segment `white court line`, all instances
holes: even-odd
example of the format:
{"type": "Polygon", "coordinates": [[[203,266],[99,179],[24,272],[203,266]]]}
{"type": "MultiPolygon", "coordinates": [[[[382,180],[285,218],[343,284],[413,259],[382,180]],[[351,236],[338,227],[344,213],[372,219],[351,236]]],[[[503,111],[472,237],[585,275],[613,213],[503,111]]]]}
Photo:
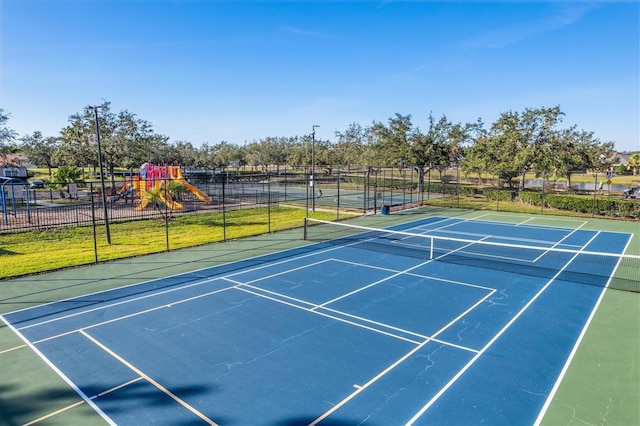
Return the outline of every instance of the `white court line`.
{"type": "Polygon", "coordinates": [[[530,218],[516,224],[515,226],[519,226],[523,224],[527,224],[526,223],[531,221],[535,219],[535,217],[530,217],[530,218]]]}
{"type": "MultiPolygon", "coordinates": [[[[535,220],[539,220],[543,221],[545,220],[549,220],[553,222],[558,222],[562,221],[575,223],[579,223],[581,228],[589,222],[577,219],[563,218],[555,217],[551,218],[537,217],[532,217],[514,226],[519,226],[519,224],[524,224],[531,221],[535,220]]],[[[561,228],[559,229],[564,229],[564,227],[552,225],[530,225],[532,226],[544,228],[556,229],[561,228]]],[[[566,229],[572,229],[571,227],[566,229]]]]}
{"type": "MultiPolygon", "coordinates": [[[[361,317],[296,298],[280,293],[269,290],[263,288],[224,277],[223,279],[228,281],[238,286],[237,290],[242,290],[241,286],[249,287],[257,292],[263,292],[271,295],[275,298],[269,297],[265,297],[270,300],[281,302],[287,305],[292,306],[315,313],[318,308],[335,313],[336,314],[366,322],[403,333],[412,335],[424,339],[430,338],[424,335],[400,328],[361,317]],[[281,298],[304,305],[312,306],[309,309],[304,307],[282,301],[281,298]]],[[[409,272],[408,275],[428,280],[441,281],[446,283],[465,286],[480,289],[489,292],[488,297],[494,294],[497,290],[493,288],[486,287],[457,281],[431,277],[409,272]]],[[[442,344],[459,348],[467,351],[476,352],[476,350],[470,348],[444,341],[432,339],[442,344]]],[[[335,259],[327,259],[333,261],[342,262],[358,266],[361,264],[335,259]]],[[[399,271],[380,268],[376,268],[397,273],[399,271]]],[[[262,294],[250,292],[260,297],[264,297],[262,294]]],[[[330,316],[328,317],[339,320],[340,319],[330,316]]],[[[370,265],[361,265],[368,267],[370,265]]]]}
{"type": "Polygon", "coordinates": [[[26,346],[28,345],[25,344],[21,345],[10,348],[0,351],[0,355],[16,350],[24,348],[28,347],[26,346]]]}
{"type": "MultiPolygon", "coordinates": [[[[244,284],[248,284],[253,283],[267,279],[270,279],[282,275],[312,267],[325,263],[331,260],[329,257],[328,259],[324,259],[316,262],[305,264],[301,266],[284,270],[273,274],[264,276],[250,281],[242,282],[244,284]]],[[[233,273],[235,274],[228,275],[220,278],[227,280],[234,282],[238,282],[229,278],[238,275],[242,275],[244,273],[233,273]]]]}
{"type": "MultiPolygon", "coordinates": [[[[620,257],[607,282],[593,308],[578,338],[575,343],[573,348],[553,386],[534,424],[537,426],[541,423],[560,385],[563,380],[576,353],[603,299],[606,291],[609,286],[622,259],[620,257]]],[[[626,252],[631,242],[632,238],[629,238],[622,253],[626,252]]]]}
{"type": "MultiPolygon", "coordinates": [[[[407,272],[406,275],[437,281],[470,287],[481,289],[489,291],[494,290],[494,288],[484,286],[460,281],[436,277],[420,274],[413,272],[407,272]]],[[[363,264],[355,262],[343,260],[335,258],[331,258],[330,260],[337,262],[349,264],[356,266],[366,267],[367,268],[380,270],[393,273],[402,272],[396,269],[394,269],[381,267],[373,265],[363,264]]]]}
{"type": "Polygon", "coordinates": [[[91,400],[101,397],[118,390],[137,382],[144,379],[144,377],[140,376],[138,376],[138,377],[131,380],[123,383],[119,385],[113,387],[105,391],[99,393],[90,397],[91,400]]]}
{"type": "MultiPolygon", "coordinates": [[[[306,254],[306,255],[290,259],[280,262],[249,269],[244,271],[224,276],[217,276],[205,279],[205,280],[158,292],[154,292],[150,294],[106,305],[102,305],[97,307],[54,318],[49,320],[43,321],[19,328],[19,330],[22,330],[74,317],[116,306],[125,304],[169,293],[178,291],[192,287],[206,284],[214,281],[248,272],[250,272],[267,267],[300,259],[313,255],[315,254],[306,254]]],[[[341,247],[334,247],[318,252],[317,254],[339,249],[341,247]]],[[[69,301],[86,296],[78,296],[79,297],[66,300],[69,301]]],[[[108,291],[96,293],[98,294],[116,290],[108,290],[108,291]]],[[[291,269],[292,270],[303,268],[307,266],[301,266],[303,267],[291,269]]],[[[181,303],[179,301],[174,303],[181,303]]],[[[42,306],[46,305],[38,305],[42,306]]],[[[34,308],[26,308],[30,309],[34,308]]]]}
{"type": "MultiPolygon", "coordinates": [[[[321,309],[328,311],[336,313],[348,317],[367,322],[372,324],[402,332],[413,335],[417,337],[439,343],[448,346],[475,353],[479,350],[449,342],[435,338],[432,336],[428,336],[406,330],[393,326],[375,321],[362,317],[350,314],[330,308],[324,307],[321,309]]],[[[493,295],[496,291],[495,290],[484,296],[481,300],[485,300],[489,297],[493,295]]]]}
{"type": "Polygon", "coordinates": [[[247,288],[241,286],[236,289],[250,294],[292,307],[308,312],[338,321],[371,331],[391,337],[412,343],[419,346],[422,342],[413,340],[378,329],[341,318],[330,315],[329,314],[308,308],[303,307],[277,298],[265,295],[247,288]]]}
{"type": "Polygon", "coordinates": [[[274,296],[275,297],[279,297],[295,302],[305,305],[308,305],[312,307],[317,305],[314,303],[308,302],[308,301],[296,298],[280,293],[265,289],[260,287],[245,283],[229,279],[230,278],[224,278],[224,279],[236,284],[236,287],[245,286],[257,291],[263,292],[274,296]]]}
{"type": "MultiPolygon", "coordinates": [[[[545,246],[539,248],[543,248],[550,244],[557,244],[557,240],[544,240],[529,238],[520,238],[509,236],[490,234],[491,238],[509,241],[509,242],[504,244],[510,244],[510,242],[520,243],[533,243],[544,244],[545,246]]],[[[452,231],[443,231],[443,233],[473,237],[483,237],[487,236],[487,234],[452,231]]],[[[564,231],[571,231],[571,234],[580,228],[576,229],[563,228],[564,231]]],[[[437,238],[438,234],[433,237],[437,238]]],[[[580,247],[576,245],[572,245],[572,246],[580,247]]],[[[445,235],[443,238],[447,238],[445,235]]],[[[567,237],[565,236],[563,239],[567,237]]]]}
{"type": "MultiPolygon", "coordinates": [[[[428,260],[412,267],[396,273],[386,278],[377,281],[361,288],[345,294],[333,299],[326,302],[317,307],[322,307],[340,300],[379,284],[401,275],[406,274],[415,269],[424,266],[434,261],[432,260],[428,260]]],[[[447,255],[461,250],[471,245],[471,243],[457,249],[447,253],[447,255]]],[[[441,256],[437,258],[444,257],[441,256]]]]}
{"type": "Polygon", "coordinates": [[[79,312],[58,317],[18,328],[18,330],[23,330],[70,318],[105,309],[145,299],[150,298],[169,293],[183,290],[192,287],[207,284],[220,279],[216,277],[214,278],[210,278],[200,282],[194,283],[188,285],[161,291],[129,299],[122,301],[100,306],[94,308],[83,310],[79,312]]]}
{"type": "MultiPolygon", "coordinates": [[[[563,241],[579,230],[584,224],[583,222],[583,225],[573,230],[557,242],[550,247],[550,249],[553,249],[559,246],[562,242],[563,241]]],[[[547,252],[544,252],[533,261],[536,262],[545,255],[549,251],[545,251],[547,252]]],[[[584,249],[586,246],[583,245],[580,249],[584,249]]]]}
{"type": "MultiPolygon", "coordinates": [[[[244,259],[225,262],[219,265],[207,266],[190,271],[178,273],[158,278],[142,281],[119,287],[117,289],[101,290],[70,298],[53,301],[34,306],[23,308],[0,315],[0,317],[6,315],[10,315],[24,311],[62,302],[67,302],[86,297],[107,293],[116,290],[120,290],[128,288],[165,280],[171,278],[188,276],[192,274],[196,275],[205,271],[215,270],[222,267],[236,263],[242,262],[246,262],[287,252],[301,248],[306,246],[282,249],[268,254],[261,254],[244,259]]],[[[290,259],[294,260],[304,258],[317,253],[323,253],[327,251],[338,249],[340,247],[333,247],[322,251],[295,257],[290,259]]],[[[204,278],[208,280],[218,279],[217,273],[215,276],[203,275],[199,278],[204,278]]],[[[417,222],[424,219],[418,219],[408,223],[417,222]]],[[[251,268],[246,271],[254,270],[259,268],[251,268]]],[[[282,263],[282,262],[268,264],[271,265],[282,263]]]]}
{"type": "Polygon", "coordinates": [[[102,343],[92,336],[83,330],[79,330],[80,333],[97,346],[134,372],[145,379],[148,382],[159,390],[164,393],[189,411],[211,426],[217,426],[217,424],[202,413],[173,393],[151,377],[146,374],[102,343]]]}
{"type": "Polygon", "coordinates": [[[85,400],[81,400],[69,405],[55,411],[47,414],[24,424],[21,426],[30,426],[40,422],[48,419],[54,416],[81,405],[85,403],[85,400]]]}
{"type": "Polygon", "coordinates": [[[115,422],[114,422],[91,400],[87,396],[84,392],[77,387],[63,372],[46,357],[42,353],[35,345],[36,344],[30,342],[26,337],[2,316],[0,314],[0,319],[18,336],[42,359],[45,364],[46,364],[74,390],[82,399],[84,401],[92,407],[109,425],[116,426],[115,422]]]}
{"type": "Polygon", "coordinates": [[[334,406],[312,422],[309,426],[314,426],[321,422],[333,413],[346,404],[355,397],[394,369],[403,362],[412,356],[424,347],[428,343],[434,341],[435,337],[441,334],[456,323],[482,303],[492,294],[488,294],[482,298],[443,327],[426,340],[382,371],[366,383],[358,388],[348,396],[334,406]]]}
{"type": "Polygon", "coordinates": [[[172,302],[167,303],[140,311],[135,312],[108,320],[97,323],[95,323],[85,326],[80,329],[76,329],[72,330],[35,341],[32,343],[36,344],[62,337],[75,333],[81,330],[86,330],[98,327],[104,325],[117,322],[123,320],[158,310],[172,307],[174,305],[180,304],[225,291],[235,288],[235,286],[231,286],[213,291],[172,302]]]}
{"type": "MultiPolygon", "coordinates": [[[[546,290],[555,280],[571,263],[580,253],[576,253],[564,266],[564,267],[555,274],[527,303],[471,360],[444,386],[405,424],[408,426],[412,425],[456,382],[496,341],[529,309],[529,308],[546,290]]],[[[591,238],[590,242],[594,240],[599,234],[599,232],[591,238]]]]}

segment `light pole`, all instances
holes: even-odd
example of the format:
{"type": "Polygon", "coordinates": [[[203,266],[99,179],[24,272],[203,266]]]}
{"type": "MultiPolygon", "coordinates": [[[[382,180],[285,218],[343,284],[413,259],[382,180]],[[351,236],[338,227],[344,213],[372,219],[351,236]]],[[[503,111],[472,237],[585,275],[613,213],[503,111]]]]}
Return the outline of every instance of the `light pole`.
{"type": "Polygon", "coordinates": [[[107,244],[111,244],[111,240],[108,216],[107,203],[104,178],[103,162],[102,157],[101,146],[100,131],[98,117],[98,109],[103,109],[107,107],[107,104],[88,106],[87,105],[86,109],[93,110],[95,118],[96,126],[96,130],[98,150],[98,156],[100,175],[102,200],[105,224],[106,238],[107,244]]]}
{"type": "Polygon", "coordinates": [[[315,193],[316,195],[315,186],[315,149],[315,129],[320,125],[312,125],[312,171],[311,175],[312,201],[312,211],[315,212],[315,193]]]}

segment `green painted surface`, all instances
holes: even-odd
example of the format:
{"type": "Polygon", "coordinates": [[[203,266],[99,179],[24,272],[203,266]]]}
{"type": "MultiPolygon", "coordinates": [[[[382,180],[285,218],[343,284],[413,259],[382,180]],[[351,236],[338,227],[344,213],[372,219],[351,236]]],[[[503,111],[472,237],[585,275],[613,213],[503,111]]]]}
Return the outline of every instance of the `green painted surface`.
{"type": "MultiPolygon", "coordinates": [[[[542,421],[542,425],[619,424],[640,425],[640,294],[608,290],[561,384],[542,421]]],[[[0,282],[0,314],[45,303],[217,265],[303,245],[302,229],[298,229],[239,240],[100,264],[0,282]]],[[[106,422],[29,347],[22,342],[9,327],[2,324],[0,328],[0,425],[24,424],[45,417],[38,425],[100,425],[106,422]]],[[[354,219],[360,225],[382,227],[435,215],[519,223],[527,218],[529,224],[603,230],[635,233],[629,252],[640,254],[639,227],[637,222],[594,220],[448,209],[429,208],[354,219]]]]}

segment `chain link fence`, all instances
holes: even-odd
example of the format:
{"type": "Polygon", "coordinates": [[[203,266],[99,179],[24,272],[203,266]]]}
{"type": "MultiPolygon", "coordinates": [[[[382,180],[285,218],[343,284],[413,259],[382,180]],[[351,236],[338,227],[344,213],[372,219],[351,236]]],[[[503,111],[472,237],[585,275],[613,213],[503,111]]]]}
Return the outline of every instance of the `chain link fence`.
{"type": "Polygon", "coordinates": [[[100,180],[68,185],[63,188],[31,189],[25,184],[2,184],[1,201],[0,233],[102,224],[109,222],[133,221],[172,216],[224,211],[279,205],[309,210],[335,211],[337,217],[344,213],[355,215],[384,214],[434,201],[445,207],[479,208],[499,211],[504,209],[507,202],[515,201],[539,208],[542,214],[547,210],[562,208],[600,216],[638,218],[640,214],[640,191],[625,198],[626,185],[615,185],[615,179],[604,173],[575,172],[571,185],[564,180],[554,180],[546,175],[523,181],[514,172],[498,172],[476,176],[465,174],[457,167],[428,168],[410,167],[378,168],[317,167],[313,177],[310,168],[278,168],[267,172],[216,170],[184,170],[184,177],[172,184],[172,179],[146,182],[142,192],[136,176],[132,173],[108,184],[103,198],[100,180]],[[156,197],[149,202],[152,191],[156,197]]]}

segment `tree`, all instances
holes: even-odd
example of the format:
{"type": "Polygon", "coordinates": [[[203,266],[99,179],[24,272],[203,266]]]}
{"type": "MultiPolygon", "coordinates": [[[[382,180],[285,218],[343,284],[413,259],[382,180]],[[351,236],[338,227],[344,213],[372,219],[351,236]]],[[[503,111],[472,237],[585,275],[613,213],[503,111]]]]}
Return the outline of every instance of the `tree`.
{"type": "Polygon", "coordinates": [[[32,135],[26,135],[21,138],[22,142],[21,147],[22,152],[29,158],[30,163],[37,165],[39,167],[47,167],[49,176],[52,176],[52,168],[56,164],[54,161],[54,155],[59,144],[58,138],[52,137],[43,138],[41,131],[34,131],[32,135]]]}
{"type": "Polygon", "coordinates": [[[437,120],[429,113],[428,122],[429,125],[426,134],[417,130],[411,133],[410,140],[410,152],[409,161],[416,165],[420,183],[424,182],[424,177],[425,173],[435,167],[441,174],[451,163],[451,147],[452,125],[444,115],[437,120]]]}
{"type": "Polygon", "coordinates": [[[526,109],[522,114],[510,111],[502,114],[492,125],[486,136],[477,141],[478,145],[469,150],[469,154],[474,156],[473,161],[476,168],[483,162],[486,170],[497,171],[501,179],[509,181],[510,187],[513,177],[520,176],[520,189],[524,189],[525,174],[536,166],[540,171],[548,166],[546,161],[551,150],[552,143],[557,137],[557,131],[556,126],[563,114],[558,107],[548,108],[526,109]]]}
{"type": "Polygon", "coordinates": [[[395,117],[388,119],[388,126],[375,122],[369,131],[373,139],[373,145],[375,156],[375,160],[380,165],[387,165],[403,163],[407,161],[410,155],[411,151],[410,141],[412,132],[414,131],[411,119],[411,115],[404,116],[396,112],[395,117]]]}
{"type": "Polygon", "coordinates": [[[288,146],[288,139],[284,138],[270,137],[249,143],[246,147],[246,159],[248,164],[255,167],[261,167],[264,173],[266,172],[269,165],[275,165],[286,164],[287,160],[286,154],[288,146]]]}
{"type": "Polygon", "coordinates": [[[93,167],[95,173],[95,169],[98,164],[97,147],[92,141],[92,137],[95,133],[95,130],[90,128],[90,124],[87,115],[75,114],[68,117],[69,124],[61,130],[58,145],[53,155],[52,162],[55,164],[69,166],[82,166],[82,171],[84,175],[84,166],[93,167]]]}
{"type": "MultiPolygon", "coordinates": [[[[124,110],[115,115],[111,110],[109,101],[105,103],[98,114],[103,160],[108,171],[112,177],[113,184],[115,166],[130,169],[137,168],[146,161],[156,162],[165,161],[172,161],[177,158],[177,149],[167,146],[168,137],[154,134],[152,124],[138,117],[134,113],[124,110]]],[[[69,118],[69,123],[61,132],[61,142],[54,159],[60,164],[72,166],[85,165],[98,166],[97,143],[95,113],[86,108],[82,113],[73,114],[69,118]]]]}
{"type": "Polygon", "coordinates": [[[633,175],[636,175],[638,173],[638,169],[640,165],[640,154],[638,153],[634,153],[630,155],[628,166],[630,170],[631,170],[633,175]]]}
{"type": "Polygon", "coordinates": [[[1,107],[0,109],[0,165],[14,166],[19,165],[15,162],[18,161],[7,155],[15,152],[15,147],[13,143],[16,138],[17,134],[14,130],[5,125],[10,118],[10,114],[5,112],[1,107]]]}

